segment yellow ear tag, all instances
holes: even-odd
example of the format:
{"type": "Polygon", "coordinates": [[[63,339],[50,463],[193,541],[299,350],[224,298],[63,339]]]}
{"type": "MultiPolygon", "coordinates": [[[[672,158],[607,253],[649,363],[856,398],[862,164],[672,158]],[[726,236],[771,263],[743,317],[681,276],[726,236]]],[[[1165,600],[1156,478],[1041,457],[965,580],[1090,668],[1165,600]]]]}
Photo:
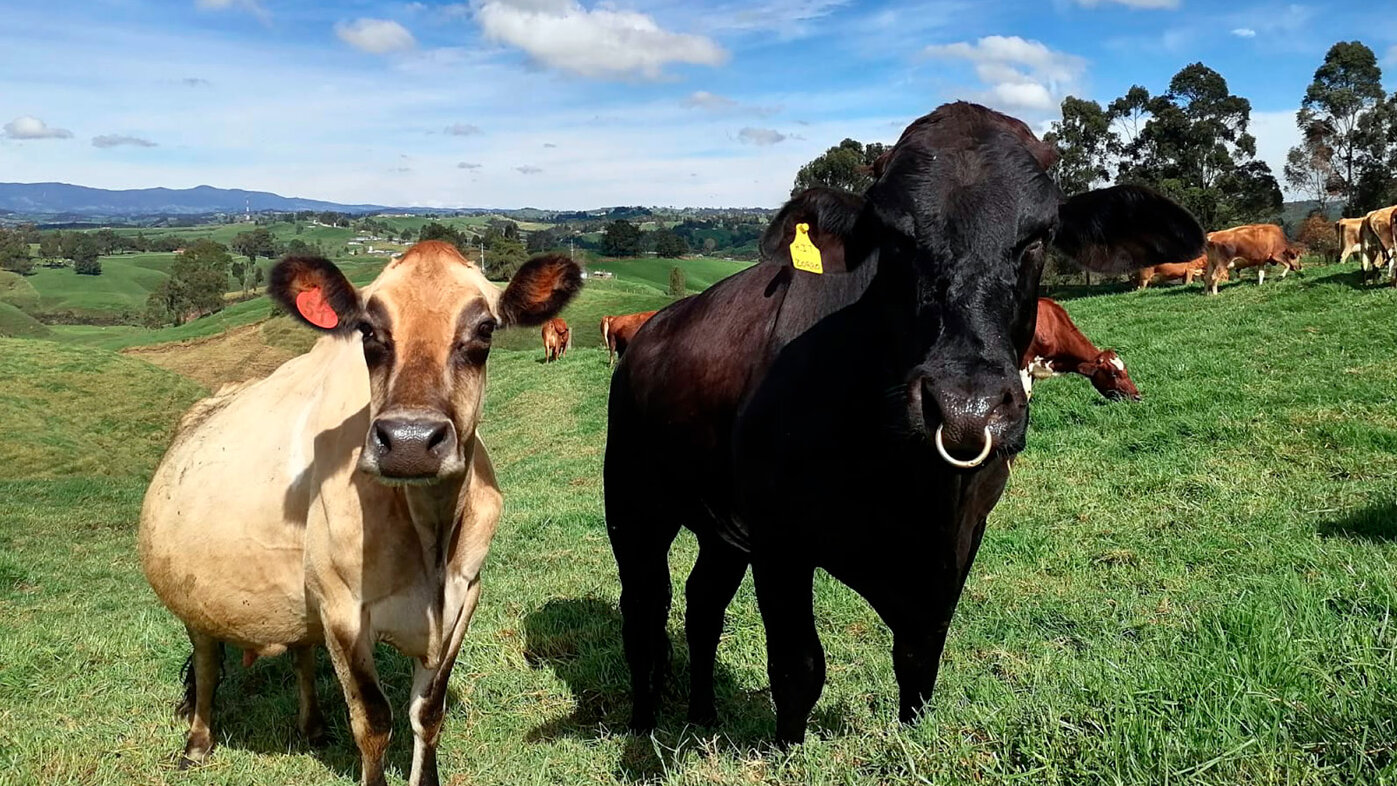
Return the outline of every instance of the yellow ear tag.
{"type": "Polygon", "coordinates": [[[797,269],[817,274],[823,274],[823,269],[820,251],[809,238],[809,224],[799,222],[796,226],[796,235],[790,246],[790,254],[793,266],[797,269]]]}

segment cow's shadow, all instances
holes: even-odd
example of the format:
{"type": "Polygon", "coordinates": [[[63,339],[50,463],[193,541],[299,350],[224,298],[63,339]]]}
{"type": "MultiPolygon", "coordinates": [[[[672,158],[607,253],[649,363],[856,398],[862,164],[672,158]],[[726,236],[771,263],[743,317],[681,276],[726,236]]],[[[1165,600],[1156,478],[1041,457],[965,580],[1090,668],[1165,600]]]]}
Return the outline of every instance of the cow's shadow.
{"type": "MultiPolygon", "coordinates": [[[[213,717],[215,745],[210,761],[217,762],[219,748],[232,748],[270,756],[309,753],[337,776],[358,782],[361,756],[353,738],[343,693],[323,647],[317,647],[316,690],[325,722],[326,736],[318,746],[312,746],[299,732],[296,724],[298,704],[297,681],[293,661],[289,655],[260,659],[245,669],[239,661],[239,650],[229,647],[224,662],[223,677],[218,688],[213,717]]],[[[380,683],[393,711],[393,734],[384,763],[390,772],[396,769],[405,780],[410,770],[414,737],[407,711],[413,676],[412,660],[383,644],[377,646],[375,656],[380,683]]],[[[455,686],[448,686],[446,714],[448,726],[459,699],[455,686]]],[[[170,746],[172,754],[183,745],[184,723],[181,719],[179,744],[170,746]]]]}
{"type": "Polygon", "coordinates": [[[1364,507],[1345,511],[1339,516],[1319,522],[1316,529],[1321,536],[1343,537],[1355,540],[1379,542],[1397,540],[1397,499],[1386,499],[1371,503],[1364,507]]]}
{"type": "MultiPolygon", "coordinates": [[[[752,690],[740,688],[732,672],[724,666],[721,645],[714,678],[719,725],[713,728],[694,727],[685,722],[689,676],[687,646],[682,636],[672,636],[674,649],[670,675],[661,706],[658,728],[649,736],[629,733],[630,692],[628,672],[623,655],[620,614],[613,603],[595,598],[554,599],[525,617],[526,658],[534,668],[549,668],[568,686],[576,705],[572,712],[546,721],[527,733],[529,743],[542,743],[565,737],[592,739],[627,734],[624,750],[617,764],[615,777],[628,782],[652,781],[667,772],[686,753],[696,749],[738,752],[773,749],[775,722],[768,689],[752,690]]],[[[817,708],[809,726],[812,734],[843,734],[848,728],[843,707],[817,708]]]]}

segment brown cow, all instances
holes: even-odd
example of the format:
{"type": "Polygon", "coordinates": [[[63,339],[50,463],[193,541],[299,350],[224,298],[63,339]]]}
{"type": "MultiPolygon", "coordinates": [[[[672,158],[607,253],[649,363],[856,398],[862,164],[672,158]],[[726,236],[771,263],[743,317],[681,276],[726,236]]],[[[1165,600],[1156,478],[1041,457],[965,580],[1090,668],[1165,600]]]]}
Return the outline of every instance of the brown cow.
{"type": "Polygon", "coordinates": [[[545,362],[551,362],[562,358],[571,347],[571,338],[570,329],[566,321],[561,318],[554,318],[544,323],[542,330],[542,338],[545,351],[545,362]]]}
{"type": "Polygon", "coordinates": [[[627,315],[603,316],[600,327],[603,338],[609,352],[609,363],[614,364],[616,358],[622,355],[637,332],[658,311],[646,311],[627,315]]]}
{"type": "Polygon", "coordinates": [[[139,531],[141,566],[160,600],[185,624],[193,646],[184,702],[192,722],[180,766],[200,763],[212,749],[211,713],[226,641],[255,656],[294,652],[300,684],[299,728],[312,739],[323,726],[314,691],[314,646],[325,644],[347,700],[353,734],[361,754],[363,785],[385,784],[384,757],[393,725],[391,708],[378,682],[373,649],[385,641],[413,659],[409,717],[415,738],[409,782],[414,786],[438,784],[437,753],[449,676],[480,593],[481,570],[503,502],[488,454],[478,435],[491,338],[497,326],[538,325],[558,312],[581,286],[580,268],[565,256],[543,256],[525,263],[502,292],[450,245],[430,240],[414,246],[360,291],[331,263],[321,258],[286,258],[272,270],[268,291],[287,311],[326,334],[309,352],[286,363],[265,379],[233,388],[198,404],[186,415],[145,496],[139,531]]]}
{"type": "Polygon", "coordinates": [[[1339,247],[1337,262],[1342,263],[1350,256],[1361,251],[1361,232],[1364,218],[1341,218],[1335,222],[1335,229],[1339,247]]]}
{"type": "Polygon", "coordinates": [[[1100,350],[1082,334],[1061,305],[1050,299],[1039,297],[1034,337],[1021,358],[1021,373],[1026,394],[1031,395],[1033,381],[1067,373],[1076,373],[1088,378],[1096,389],[1106,398],[1114,400],[1124,399],[1141,400],[1141,395],[1129,375],[1124,362],[1113,349],[1100,350]]]}
{"type": "Polygon", "coordinates": [[[1135,273],[1136,289],[1145,289],[1152,283],[1183,279],[1186,286],[1191,284],[1196,276],[1204,272],[1207,260],[1206,253],[1188,262],[1159,265],[1143,268],[1135,273]]]}
{"type": "Polygon", "coordinates": [[[1390,275],[1397,264],[1397,255],[1394,250],[1394,213],[1397,212],[1397,206],[1389,206],[1372,211],[1365,216],[1360,231],[1360,243],[1363,269],[1365,273],[1376,271],[1380,275],[1384,268],[1388,268],[1390,275]]]}
{"type": "Polygon", "coordinates": [[[1205,290],[1214,296],[1226,270],[1258,267],[1258,284],[1264,283],[1265,265],[1272,264],[1284,266],[1283,277],[1291,270],[1299,271],[1302,248],[1289,243],[1280,227],[1273,224],[1253,224],[1208,233],[1206,249],[1205,290]]]}

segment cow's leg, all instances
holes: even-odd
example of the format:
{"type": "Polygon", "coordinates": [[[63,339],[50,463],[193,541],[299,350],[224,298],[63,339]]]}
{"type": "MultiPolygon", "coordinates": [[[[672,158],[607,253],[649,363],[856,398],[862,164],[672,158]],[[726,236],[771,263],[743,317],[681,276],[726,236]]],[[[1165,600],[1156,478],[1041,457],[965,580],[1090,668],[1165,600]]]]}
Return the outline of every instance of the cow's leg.
{"type": "Polygon", "coordinates": [[[1264,264],[1257,267],[1257,272],[1258,282],[1257,282],[1259,286],[1263,284],[1265,275],[1266,266],[1264,264]]]}
{"type": "Polygon", "coordinates": [[[384,759],[392,729],[392,710],[379,684],[373,655],[374,639],[366,610],[354,603],[355,607],[347,613],[337,613],[322,606],[321,614],[329,653],[348,705],[352,730],[361,755],[362,779],[363,786],[386,786],[384,759]]]}
{"type": "Polygon", "coordinates": [[[188,713],[190,725],[185,747],[179,762],[179,769],[183,770],[202,763],[207,757],[213,746],[211,719],[215,695],[221,676],[224,651],[222,642],[187,627],[193,650],[186,677],[186,696],[180,708],[182,714],[188,713]]]}
{"type": "Polygon", "coordinates": [[[666,625],[671,602],[671,586],[668,562],[668,550],[678,531],[678,524],[656,523],[639,514],[633,504],[627,504],[622,512],[610,503],[616,497],[608,492],[608,534],[617,563],[621,587],[620,603],[623,644],[631,678],[633,703],[631,725],[634,730],[645,731],[654,728],[659,698],[668,672],[670,648],[666,625]]]}
{"type": "Polygon", "coordinates": [[[778,558],[753,562],[753,574],[757,598],[767,637],[768,671],[776,711],[777,741],[784,746],[803,742],[809,716],[822,691],[825,679],[825,658],[816,630],[813,609],[813,565],[778,558]]]}
{"type": "MultiPolygon", "coordinates": [[[[409,786],[437,786],[439,782],[437,762],[437,751],[444,714],[449,679],[464,636],[479,599],[481,585],[478,579],[464,586],[465,596],[459,601],[461,610],[454,627],[446,634],[440,666],[428,670],[419,659],[414,662],[414,679],[409,711],[414,737],[414,749],[409,786]]],[[[447,609],[454,605],[452,598],[447,598],[447,609]]],[[[454,588],[448,587],[447,592],[451,593],[454,588]]]]}
{"type": "Polygon", "coordinates": [[[313,746],[324,744],[325,726],[315,689],[315,671],[316,661],[314,646],[294,647],[293,652],[298,681],[298,728],[303,737],[313,746]]]}
{"type": "Polygon", "coordinates": [[[701,544],[699,555],[686,584],[686,634],[690,655],[690,691],[688,721],[700,725],[713,725],[717,719],[713,683],[716,652],[724,623],[725,613],[747,569],[747,557],[715,536],[701,544]]]}
{"type": "Polygon", "coordinates": [[[1184,281],[1185,286],[1190,286],[1193,282],[1195,275],[1195,270],[1190,269],[1185,272],[1184,281]]]}

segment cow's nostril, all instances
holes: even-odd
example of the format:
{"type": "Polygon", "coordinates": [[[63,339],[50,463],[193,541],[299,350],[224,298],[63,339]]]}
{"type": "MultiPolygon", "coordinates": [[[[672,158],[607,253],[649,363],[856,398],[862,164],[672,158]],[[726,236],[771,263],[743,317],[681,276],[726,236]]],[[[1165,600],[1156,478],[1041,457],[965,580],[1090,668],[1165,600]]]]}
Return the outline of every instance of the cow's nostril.
{"type": "Polygon", "coordinates": [[[438,453],[443,451],[448,445],[451,429],[450,423],[442,423],[435,428],[429,435],[427,443],[427,450],[431,453],[438,453]]]}
{"type": "Polygon", "coordinates": [[[389,432],[382,423],[375,423],[372,431],[374,447],[383,454],[392,450],[392,438],[389,432]]]}

